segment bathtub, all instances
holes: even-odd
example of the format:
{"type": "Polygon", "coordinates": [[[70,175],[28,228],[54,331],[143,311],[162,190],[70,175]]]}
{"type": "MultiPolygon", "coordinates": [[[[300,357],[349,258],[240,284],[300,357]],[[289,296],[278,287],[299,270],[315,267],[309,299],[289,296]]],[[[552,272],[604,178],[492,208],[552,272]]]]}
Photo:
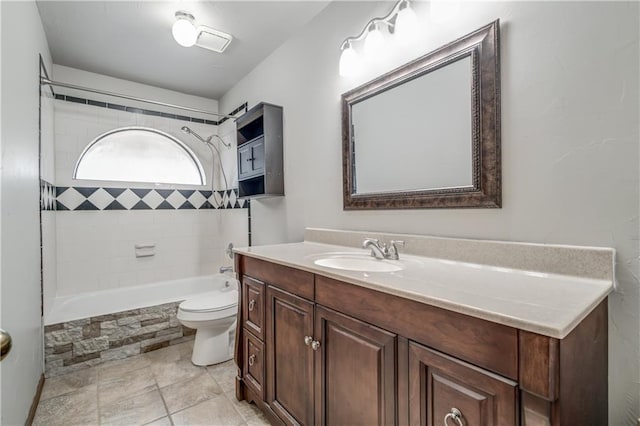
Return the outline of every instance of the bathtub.
{"type": "Polygon", "coordinates": [[[194,339],[195,330],[182,326],[176,316],[179,304],[190,296],[230,285],[238,286],[237,279],[223,274],[205,276],[161,282],[147,285],[55,298],[51,311],[44,318],[45,368],[45,377],[66,374],[112,360],[126,358],[194,339]]]}
{"type": "Polygon", "coordinates": [[[44,324],[49,325],[124,311],[185,300],[191,295],[212,290],[219,286],[223,286],[227,282],[236,280],[227,275],[221,274],[166,281],[146,285],[102,291],[91,292],[68,296],[56,297],[49,312],[44,319],[44,324]]]}

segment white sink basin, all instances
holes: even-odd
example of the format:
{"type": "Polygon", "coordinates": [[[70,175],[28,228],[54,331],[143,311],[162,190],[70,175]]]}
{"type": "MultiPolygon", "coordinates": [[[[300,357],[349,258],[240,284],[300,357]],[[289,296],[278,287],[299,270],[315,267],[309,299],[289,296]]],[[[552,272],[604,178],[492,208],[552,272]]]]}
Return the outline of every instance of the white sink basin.
{"type": "Polygon", "coordinates": [[[335,269],[352,271],[373,272],[393,272],[405,269],[401,263],[389,260],[377,259],[368,255],[348,254],[341,254],[339,255],[334,255],[321,258],[314,261],[316,265],[335,269]]]}

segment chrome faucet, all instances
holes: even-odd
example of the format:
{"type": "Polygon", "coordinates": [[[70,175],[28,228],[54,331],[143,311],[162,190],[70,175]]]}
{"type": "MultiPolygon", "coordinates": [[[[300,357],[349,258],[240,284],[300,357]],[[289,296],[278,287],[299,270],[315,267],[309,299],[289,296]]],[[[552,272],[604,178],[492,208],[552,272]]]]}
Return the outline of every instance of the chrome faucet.
{"type": "Polygon", "coordinates": [[[371,238],[366,238],[362,244],[362,248],[366,249],[369,248],[371,249],[371,256],[377,259],[382,259],[386,258],[386,254],[387,248],[384,243],[380,247],[379,240],[371,238]]]}
{"type": "Polygon", "coordinates": [[[385,243],[380,244],[378,239],[366,238],[362,244],[362,248],[366,249],[369,248],[371,249],[371,256],[377,259],[387,259],[398,260],[399,258],[398,247],[404,247],[404,241],[396,240],[392,240],[389,246],[385,243]]]}
{"type": "Polygon", "coordinates": [[[219,273],[222,274],[226,273],[227,272],[233,272],[233,267],[231,266],[221,266],[219,269],[219,273]]]}

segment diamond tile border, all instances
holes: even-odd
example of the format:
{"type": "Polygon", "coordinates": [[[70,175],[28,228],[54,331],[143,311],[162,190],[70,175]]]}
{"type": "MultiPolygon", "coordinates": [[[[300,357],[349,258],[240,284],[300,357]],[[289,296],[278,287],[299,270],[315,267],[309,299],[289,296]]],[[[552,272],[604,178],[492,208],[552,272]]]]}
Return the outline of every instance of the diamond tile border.
{"type": "Polygon", "coordinates": [[[40,192],[40,198],[41,210],[74,211],[141,210],[186,210],[237,209],[248,208],[248,201],[238,198],[238,192],[236,188],[224,191],[171,189],[127,188],[80,187],[56,187],[41,179],[40,192]]]}
{"type": "Polygon", "coordinates": [[[52,184],[46,181],[47,180],[40,179],[40,209],[43,211],[56,211],[56,187],[52,184]]]}

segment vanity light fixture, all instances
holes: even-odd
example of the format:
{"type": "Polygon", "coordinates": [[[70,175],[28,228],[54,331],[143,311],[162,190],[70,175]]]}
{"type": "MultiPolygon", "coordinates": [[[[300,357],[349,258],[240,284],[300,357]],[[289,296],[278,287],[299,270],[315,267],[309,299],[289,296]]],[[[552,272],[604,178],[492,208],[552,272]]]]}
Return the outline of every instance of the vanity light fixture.
{"type": "Polygon", "coordinates": [[[351,42],[349,41],[344,49],[342,54],[340,58],[339,67],[339,72],[341,76],[357,75],[359,72],[359,67],[361,63],[359,55],[351,45],[351,42]]]}
{"type": "Polygon", "coordinates": [[[404,2],[405,6],[404,8],[400,8],[397,14],[395,25],[395,33],[401,42],[406,43],[413,39],[418,31],[419,27],[418,19],[414,10],[410,7],[408,2],[404,2]]]}
{"type": "Polygon", "coordinates": [[[392,9],[386,16],[372,19],[367,23],[362,31],[358,36],[346,38],[341,45],[342,54],[341,55],[339,69],[341,76],[346,76],[355,75],[360,69],[358,56],[353,46],[356,42],[364,41],[363,51],[367,56],[376,55],[377,51],[383,48],[384,42],[384,37],[380,29],[381,25],[386,25],[389,33],[396,35],[403,41],[409,39],[417,32],[418,26],[418,20],[410,4],[410,0],[399,0],[392,9]]]}
{"type": "Polygon", "coordinates": [[[175,16],[176,20],[172,27],[172,34],[176,42],[183,47],[191,47],[195,45],[221,54],[228,46],[234,37],[224,32],[202,25],[198,26],[195,25],[195,17],[190,13],[186,11],[176,11],[175,16]]]}
{"type": "Polygon", "coordinates": [[[382,49],[384,45],[384,37],[378,26],[377,22],[373,22],[371,25],[364,42],[364,54],[371,58],[374,55],[382,49]]]}

